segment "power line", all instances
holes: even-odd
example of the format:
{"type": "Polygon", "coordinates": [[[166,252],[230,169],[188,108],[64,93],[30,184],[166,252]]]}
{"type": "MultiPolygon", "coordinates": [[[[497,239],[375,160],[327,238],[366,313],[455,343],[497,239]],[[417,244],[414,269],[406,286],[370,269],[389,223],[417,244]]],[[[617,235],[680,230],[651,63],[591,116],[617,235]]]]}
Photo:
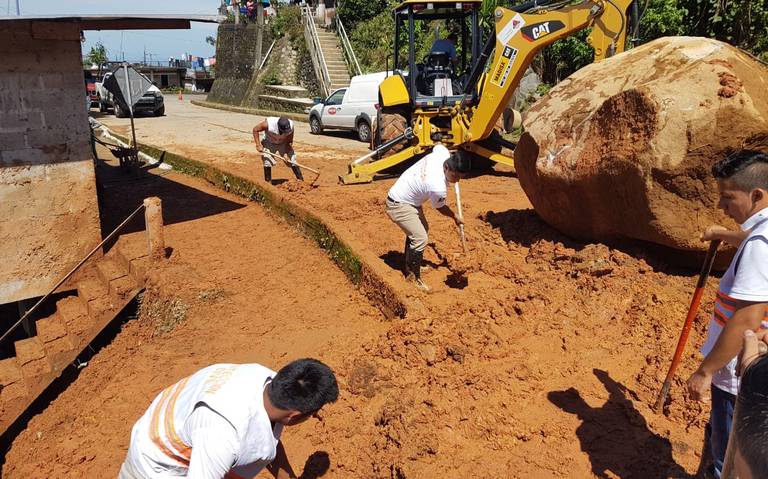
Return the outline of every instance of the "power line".
{"type": "Polygon", "coordinates": [[[161,39],[177,41],[187,43],[201,43],[199,42],[205,43],[204,39],[199,40],[199,41],[168,36],[161,35],[150,33],[141,33],[133,31],[125,31],[126,34],[153,37],[159,38],[161,39]]]}

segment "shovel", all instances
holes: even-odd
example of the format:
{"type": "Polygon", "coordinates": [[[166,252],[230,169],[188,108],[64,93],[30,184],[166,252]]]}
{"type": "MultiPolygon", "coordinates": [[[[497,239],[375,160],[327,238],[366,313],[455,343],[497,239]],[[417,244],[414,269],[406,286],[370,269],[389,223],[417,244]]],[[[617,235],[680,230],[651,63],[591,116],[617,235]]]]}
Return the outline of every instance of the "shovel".
{"type": "Polygon", "coordinates": [[[712,267],[720,241],[718,239],[711,242],[701,269],[694,294],[673,356],[671,364],[664,382],[656,401],[655,408],[658,412],[662,410],[665,401],[670,389],[672,380],[676,369],[680,362],[692,325],[693,321],[697,314],[706,283],[712,267]]]}
{"type": "Polygon", "coordinates": [[[461,197],[459,184],[457,181],[454,185],[454,188],[456,197],[458,216],[462,222],[459,226],[459,230],[463,251],[465,253],[467,253],[467,248],[464,229],[463,219],[463,213],[461,201],[461,197]]]}

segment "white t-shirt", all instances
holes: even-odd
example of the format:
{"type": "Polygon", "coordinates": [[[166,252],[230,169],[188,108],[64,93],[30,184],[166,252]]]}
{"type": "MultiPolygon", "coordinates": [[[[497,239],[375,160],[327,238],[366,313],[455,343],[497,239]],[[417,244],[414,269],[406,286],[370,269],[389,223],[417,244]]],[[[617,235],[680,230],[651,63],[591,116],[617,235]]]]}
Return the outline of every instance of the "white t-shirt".
{"type": "Polygon", "coordinates": [[[146,479],[162,479],[170,477],[185,477],[197,479],[221,479],[228,475],[232,477],[253,477],[274,459],[283,427],[281,423],[271,424],[262,400],[263,390],[276,373],[258,364],[236,365],[220,364],[207,367],[161,392],[132,430],[131,443],[126,460],[128,476],[146,479]],[[153,436],[153,431],[162,436],[161,447],[153,436]]]}
{"type": "Polygon", "coordinates": [[[405,171],[398,179],[388,192],[388,196],[394,201],[419,207],[429,200],[434,208],[439,208],[445,205],[447,193],[447,181],[443,167],[444,163],[450,156],[450,151],[444,146],[439,144],[434,146],[432,151],[405,171]]]}
{"type": "MultiPolygon", "coordinates": [[[[768,302],[768,207],[753,215],[740,227],[744,231],[751,230],[748,236],[740,245],[728,269],[720,281],[713,316],[710,323],[707,339],[700,351],[706,356],[711,352],[726,323],[734,313],[733,306],[736,300],[754,302],[768,302]]],[[[738,393],[739,381],[735,372],[737,359],[735,356],[729,363],[714,374],[712,381],[713,385],[734,395],[738,393]]],[[[768,327],[768,322],[764,319],[762,328],[768,327]]]]}

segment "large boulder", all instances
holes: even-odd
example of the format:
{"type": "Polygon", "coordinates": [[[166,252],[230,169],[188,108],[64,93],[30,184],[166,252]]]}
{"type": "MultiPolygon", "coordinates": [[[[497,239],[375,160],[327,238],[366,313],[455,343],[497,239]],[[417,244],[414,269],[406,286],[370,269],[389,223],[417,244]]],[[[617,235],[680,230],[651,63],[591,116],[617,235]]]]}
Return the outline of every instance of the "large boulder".
{"type": "Polygon", "coordinates": [[[567,235],[583,240],[602,240],[622,237],[643,240],[678,249],[690,251],[703,248],[697,236],[710,223],[733,225],[717,208],[717,189],[710,173],[711,165],[734,149],[745,147],[768,150],[768,70],[747,54],[727,44],[710,39],[687,37],[669,37],[656,40],[602,62],[587,66],[560,83],[530,109],[524,119],[524,133],[515,151],[515,163],[520,182],[538,214],[547,222],[567,235]]]}

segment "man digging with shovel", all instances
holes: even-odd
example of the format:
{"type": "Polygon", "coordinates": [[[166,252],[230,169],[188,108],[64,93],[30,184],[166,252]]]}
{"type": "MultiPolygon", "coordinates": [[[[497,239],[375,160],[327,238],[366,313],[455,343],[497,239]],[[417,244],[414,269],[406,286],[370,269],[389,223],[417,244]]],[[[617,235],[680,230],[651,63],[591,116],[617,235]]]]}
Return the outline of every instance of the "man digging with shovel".
{"type": "Polygon", "coordinates": [[[266,182],[272,183],[272,167],[276,165],[275,157],[283,158],[287,158],[286,163],[290,164],[292,170],[295,176],[299,181],[303,181],[303,174],[296,162],[296,155],[293,149],[292,143],[294,138],[294,126],[292,121],[284,116],[278,117],[268,117],[254,127],[252,131],[257,150],[262,154],[264,169],[264,177],[266,182]],[[266,148],[267,153],[263,152],[266,148]]]}
{"type": "Polygon", "coordinates": [[[388,216],[406,233],[404,270],[407,280],[415,283],[416,287],[428,293],[431,289],[421,280],[421,268],[423,253],[428,241],[428,226],[423,210],[422,205],[429,200],[434,208],[442,214],[453,219],[459,226],[463,225],[463,219],[458,215],[445,203],[447,195],[447,183],[456,183],[470,172],[471,164],[469,157],[461,150],[452,153],[444,146],[439,144],[433,147],[432,152],[414,164],[403,173],[389,191],[386,200],[386,209],[388,216]]]}

